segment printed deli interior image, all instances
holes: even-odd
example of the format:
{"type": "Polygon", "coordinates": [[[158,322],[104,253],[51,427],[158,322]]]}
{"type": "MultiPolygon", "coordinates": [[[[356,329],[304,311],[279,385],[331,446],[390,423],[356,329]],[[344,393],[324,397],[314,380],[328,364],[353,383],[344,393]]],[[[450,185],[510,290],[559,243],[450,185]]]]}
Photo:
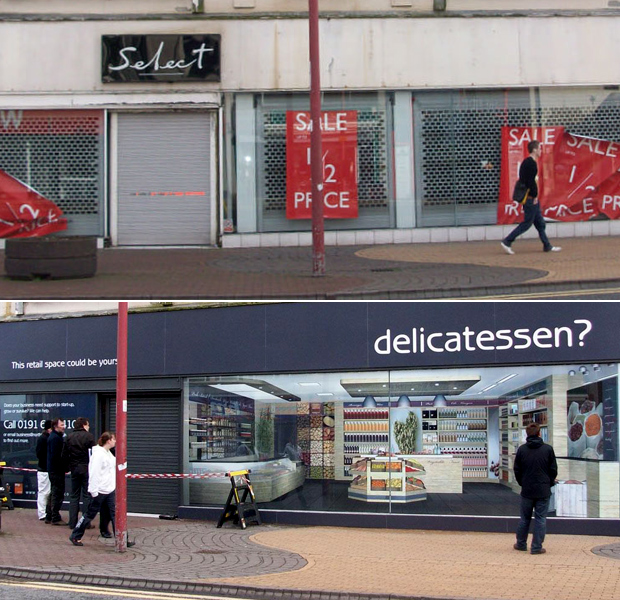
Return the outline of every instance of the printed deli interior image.
{"type": "Polygon", "coordinates": [[[551,506],[552,516],[619,518],[620,504],[618,405],[618,364],[586,364],[582,365],[527,366],[258,375],[189,378],[186,393],[186,415],[187,467],[190,473],[215,475],[188,481],[189,505],[216,506],[225,503],[230,482],[214,474],[237,468],[249,468],[258,502],[265,508],[329,511],[512,516],[519,514],[519,487],[513,476],[513,462],[517,447],[525,441],[525,429],[529,423],[539,423],[543,440],[554,446],[560,471],[551,506]]]}

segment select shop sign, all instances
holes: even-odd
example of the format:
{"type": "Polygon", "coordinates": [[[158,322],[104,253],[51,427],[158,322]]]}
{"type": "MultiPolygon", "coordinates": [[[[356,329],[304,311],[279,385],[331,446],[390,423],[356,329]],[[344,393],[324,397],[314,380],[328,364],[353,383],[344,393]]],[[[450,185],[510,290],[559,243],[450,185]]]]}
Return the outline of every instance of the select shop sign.
{"type": "Polygon", "coordinates": [[[102,35],[102,82],[107,83],[163,82],[188,81],[220,82],[220,48],[221,36],[217,34],[201,34],[197,35],[102,35]]]}

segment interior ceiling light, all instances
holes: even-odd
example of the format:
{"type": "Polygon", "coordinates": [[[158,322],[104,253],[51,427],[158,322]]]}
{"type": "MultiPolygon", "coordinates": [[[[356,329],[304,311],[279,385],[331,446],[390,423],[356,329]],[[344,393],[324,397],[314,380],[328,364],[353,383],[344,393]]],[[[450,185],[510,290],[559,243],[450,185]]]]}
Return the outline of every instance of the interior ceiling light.
{"type": "Polygon", "coordinates": [[[318,396],[333,396],[334,394],[330,392],[319,392],[315,394],[318,396]]]}
{"type": "Polygon", "coordinates": [[[304,387],[321,387],[321,384],[317,382],[298,382],[298,385],[304,387]]]}
{"type": "Polygon", "coordinates": [[[251,379],[232,377],[215,377],[207,380],[208,388],[208,392],[215,396],[222,396],[223,392],[230,395],[236,395],[256,400],[274,401],[283,400],[290,402],[296,402],[301,401],[301,398],[276,386],[262,380],[251,379]]]}
{"type": "Polygon", "coordinates": [[[569,370],[568,375],[570,376],[574,376],[576,375],[576,371],[574,369],[570,369],[572,370],[569,370]]]}
{"type": "Polygon", "coordinates": [[[480,376],[444,376],[438,380],[436,374],[431,377],[417,376],[413,375],[405,379],[392,378],[388,381],[384,379],[343,379],[339,382],[351,397],[359,397],[363,398],[369,395],[375,397],[398,397],[402,395],[415,396],[429,396],[433,397],[438,394],[451,395],[457,395],[464,392],[474,385],[480,382],[480,376]]]}
{"type": "Polygon", "coordinates": [[[368,408],[372,408],[377,407],[376,399],[372,396],[368,395],[369,396],[366,396],[363,402],[362,406],[368,408]]]}
{"type": "Polygon", "coordinates": [[[436,395],[433,401],[433,406],[436,407],[443,407],[447,406],[447,401],[444,395],[443,394],[440,394],[436,395]]]}
{"type": "Polygon", "coordinates": [[[517,376],[517,373],[513,373],[504,377],[497,381],[497,384],[500,384],[505,382],[517,376]]]}
{"type": "Polygon", "coordinates": [[[397,405],[399,407],[404,408],[411,407],[411,403],[409,397],[405,395],[401,395],[398,400],[397,405]]]}

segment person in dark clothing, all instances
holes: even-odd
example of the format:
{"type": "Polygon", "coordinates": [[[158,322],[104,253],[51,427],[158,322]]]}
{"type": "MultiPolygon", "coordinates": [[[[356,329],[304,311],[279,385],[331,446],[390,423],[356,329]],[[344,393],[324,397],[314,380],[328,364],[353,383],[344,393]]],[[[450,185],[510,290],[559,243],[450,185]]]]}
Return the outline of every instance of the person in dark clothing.
{"type": "Polygon", "coordinates": [[[533,224],[537,230],[545,252],[556,252],[561,251],[561,247],[553,246],[550,242],[546,234],[546,224],[540,208],[538,197],[538,168],[537,161],[540,157],[542,153],[542,148],[539,141],[534,140],[528,143],[528,151],[530,156],[524,160],[519,169],[519,180],[523,182],[529,191],[524,206],[524,216],[523,221],[500,243],[505,252],[511,255],[515,253],[511,246],[515,239],[520,235],[526,232],[533,224]]]}
{"type": "Polygon", "coordinates": [[[52,430],[48,439],[47,454],[47,466],[51,487],[51,521],[52,525],[64,525],[68,524],[61,518],[60,512],[64,498],[65,488],[65,466],[63,460],[63,453],[65,422],[63,419],[57,418],[52,421],[52,430]]]}
{"type": "Polygon", "coordinates": [[[77,525],[80,501],[82,498],[82,515],[87,512],[90,499],[88,492],[88,467],[91,449],[96,443],[94,436],[89,431],[90,427],[88,419],[81,417],[77,417],[74,428],[66,437],[63,448],[64,463],[69,469],[71,476],[71,491],[68,526],[73,529],[77,525]]]}
{"type": "Polygon", "coordinates": [[[37,473],[38,492],[37,493],[37,507],[39,520],[44,520],[47,524],[51,523],[51,490],[49,477],[47,469],[47,445],[49,436],[52,429],[52,420],[45,420],[43,426],[43,431],[37,440],[35,452],[38,460],[37,473]]]}
{"type": "Polygon", "coordinates": [[[542,547],[546,531],[546,520],[551,494],[551,487],[555,484],[558,471],[557,463],[553,448],[540,438],[540,425],[533,423],[526,427],[526,443],[518,448],[514,462],[514,475],[522,489],[521,494],[520,521],[517,530],[514,548],[521,551],[527,551],[527,539],[532,515],[535,511],[535,519],[533,537],[531,547],[531,554],[542,554],[547,551],[542,547]]]}

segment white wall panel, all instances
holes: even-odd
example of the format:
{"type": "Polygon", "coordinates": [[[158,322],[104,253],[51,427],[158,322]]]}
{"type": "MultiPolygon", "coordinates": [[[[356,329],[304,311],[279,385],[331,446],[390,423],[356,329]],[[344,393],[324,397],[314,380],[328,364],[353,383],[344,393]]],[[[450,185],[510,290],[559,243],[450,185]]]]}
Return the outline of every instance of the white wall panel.
{"type": "MultiPolygon", "coordinates": [[[[0,22],[0,78],[3,94],[38,92],[54,93],[141,92],[161,93],[165,91],[274,90],[307,89],[308,82],[307,21],[297,20],[190,21],[0,22]],[[101,84],[101,34],[218,33],[222,35],[222,84],[101,84]]],[[[540,17],[469,18],[335,19],[321,22],[322,85],[332,89],[431,88],[608,84],[620,82],[620,62],[612,59],[620,54],[619,17],[540,17]]]]}

